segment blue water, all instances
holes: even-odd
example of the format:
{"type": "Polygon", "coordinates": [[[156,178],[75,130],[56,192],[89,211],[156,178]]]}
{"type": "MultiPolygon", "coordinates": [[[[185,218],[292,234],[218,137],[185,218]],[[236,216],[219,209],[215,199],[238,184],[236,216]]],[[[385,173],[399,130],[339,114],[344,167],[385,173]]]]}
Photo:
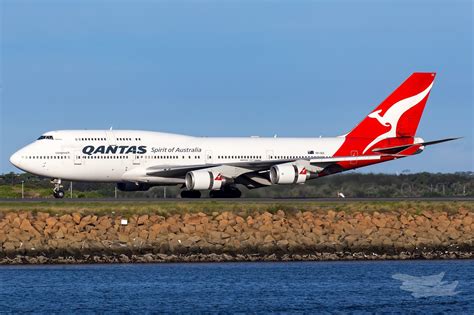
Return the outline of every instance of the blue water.
{"type": "Polygon", "coordinates": [[[218,313],[240,312],[263,313],[269,312],[286,313],[359,313],[382,312],[474,313],[474,261],[388,261],[366,262],[302,262],[280,263],[204,263],[182,264],[112,265],[0,266],[0,312],[66,313],[75,312],[125,313],[129,312],[218,313]],[[414,298],[409,291],[400,290],[401,281],[391,278],[397,273],[415,276],[425,276],[445,272],[443,283],[459,282],[453,295],[414,298]]]}

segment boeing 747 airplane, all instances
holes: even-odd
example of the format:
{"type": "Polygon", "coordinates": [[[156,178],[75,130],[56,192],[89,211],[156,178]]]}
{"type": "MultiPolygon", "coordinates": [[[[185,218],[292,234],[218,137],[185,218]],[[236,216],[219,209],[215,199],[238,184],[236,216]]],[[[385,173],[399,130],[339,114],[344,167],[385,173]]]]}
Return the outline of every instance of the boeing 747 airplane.
{"type": "Polygon", "coordinates": [[[180,185],[183,189],[180,195],[184,198],[199,198],[202,190],[210,190],[209,197],[241,197],[241,192],[235,185],[239,184],[251,189],[273,185],[302,184],[309,180],[328,175],[409,156],[422,152],[426,146],[456,139],[452,138],[426,142],[421,138],[415,136],[417,128],[435,78],[435,73],[413,73],[409,78],[347,134],[341,136],[326,138],[261,138],[196,137],[159,132],[128,130],[66,130],[46,132],[35,141],[13,154],[10,159],[11,163],[21,170],[52,179],[54,198],[64,198],[61,180],[105,182],[114,182],[121,191],[147,191],[151,186],[180,185]]]}

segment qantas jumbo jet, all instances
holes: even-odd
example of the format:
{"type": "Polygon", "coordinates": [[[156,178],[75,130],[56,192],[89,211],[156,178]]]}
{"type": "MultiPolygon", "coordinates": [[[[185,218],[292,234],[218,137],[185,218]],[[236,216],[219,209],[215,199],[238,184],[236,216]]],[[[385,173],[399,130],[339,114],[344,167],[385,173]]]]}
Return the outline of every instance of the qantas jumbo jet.
{"type": "Polygon", "coordinates": [[[435,73],[414,73],[384,101],[369,114],[350,132],[342,136],[327,138],[268,138],[252,137],[248,138],[198,137],[156,132],[128,130],[68,130],[47,132],[33,142],[12,155],[10,160],[13,165],[27,172],[41,176],[52,178],[54,198],[62,198],[64,194],[60,180],[82,181],[113,182],[123,191],[147,191],[151,186],[180,185],[183,189],[180,195],[184,198],[199,198],[202,190],[210,190],[210,197],[240,197],[241,193],[235,185],[240,184],[250,189],[273,185],[302,184],[311,179],[409,156],[420,153],[426,146],[456,139],[452,138],[426,142],[415,134],[435,78],[435,73]]]}

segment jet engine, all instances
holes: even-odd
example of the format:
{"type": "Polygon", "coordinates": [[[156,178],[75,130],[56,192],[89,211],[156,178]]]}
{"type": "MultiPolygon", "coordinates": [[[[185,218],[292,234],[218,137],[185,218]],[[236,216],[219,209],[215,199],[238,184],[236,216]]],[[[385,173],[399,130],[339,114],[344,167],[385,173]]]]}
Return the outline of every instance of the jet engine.
{"type": "Polygon", "coordinates": [[[129,192],[134,191],[145,191],[149,190],[151,186],[149,184],[141,183],[135,184],[137,183],[129,182],[120,182],[118,183],[117,184],[117,188],[121,191],[125,191],[129,192]]]}
{"type": "Polygon", "coordinates": [[[185,183],[187,190],[216,190],[221,189],[225,182],[224,177],[220,173],[209,171],[199,170],[201,171],[192,171],[187,173],[185,177],[185,183]]]}
{"type": "Polygon", "coordinates": [[[279,165],[275,165],[270,168],[270,179],[273,184],[288,184],[303,183],[309,178],[310,174],[305,167],[292,164],[281,164],[279,165]]]}

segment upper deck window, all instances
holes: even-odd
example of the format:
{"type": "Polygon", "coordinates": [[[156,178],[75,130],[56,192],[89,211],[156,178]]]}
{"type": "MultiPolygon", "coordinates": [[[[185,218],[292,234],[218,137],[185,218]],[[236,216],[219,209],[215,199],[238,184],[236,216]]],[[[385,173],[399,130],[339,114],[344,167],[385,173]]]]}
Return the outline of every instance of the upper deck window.
{"type": "Polygon", "coordinates": [[[37,140],[41,140],[46,139],[53,140],[53,136],[49,135],[44,135],[40,136],[37,140]]]}

